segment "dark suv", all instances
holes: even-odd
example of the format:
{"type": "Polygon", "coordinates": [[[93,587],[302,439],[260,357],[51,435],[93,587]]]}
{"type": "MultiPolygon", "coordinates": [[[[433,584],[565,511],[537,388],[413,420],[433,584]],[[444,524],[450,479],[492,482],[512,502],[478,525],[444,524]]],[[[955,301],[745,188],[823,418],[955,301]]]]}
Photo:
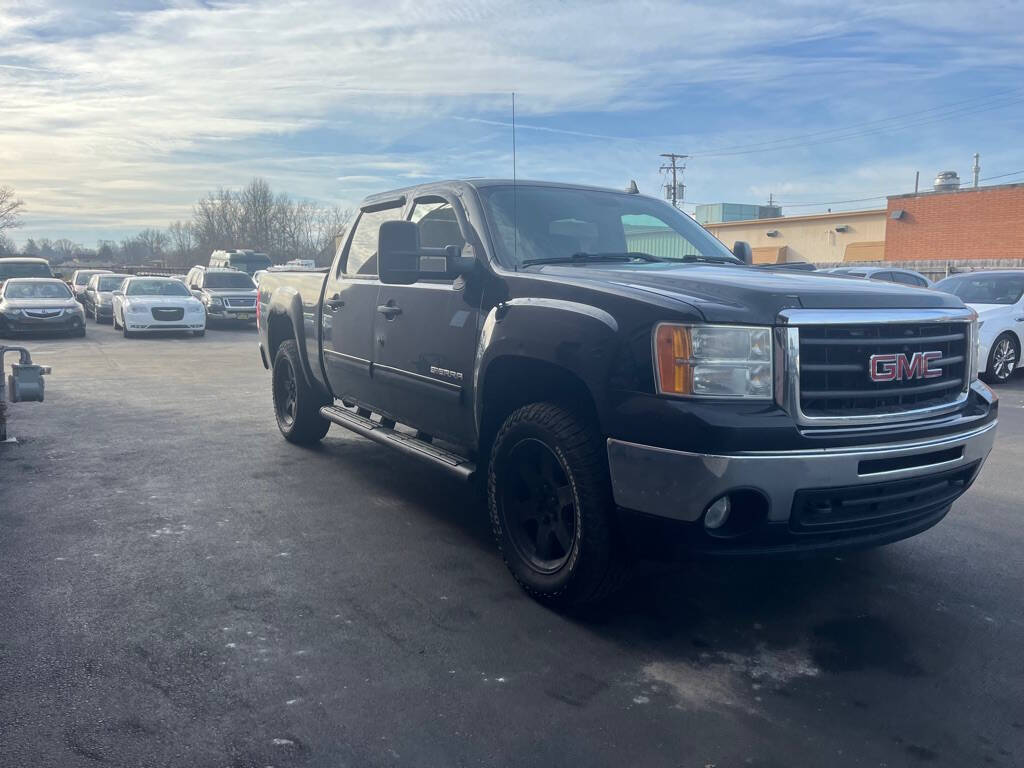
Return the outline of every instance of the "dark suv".
{"type": "Polygon", "coordinates": [[[256,284],[247,273],[233,269],[196,266],[189,271],[186,277],[186,283],[194,295],[201,300],[206,308],[208,324],[217,321],[243,322],[253,325],[256,321],[256,284]]]}

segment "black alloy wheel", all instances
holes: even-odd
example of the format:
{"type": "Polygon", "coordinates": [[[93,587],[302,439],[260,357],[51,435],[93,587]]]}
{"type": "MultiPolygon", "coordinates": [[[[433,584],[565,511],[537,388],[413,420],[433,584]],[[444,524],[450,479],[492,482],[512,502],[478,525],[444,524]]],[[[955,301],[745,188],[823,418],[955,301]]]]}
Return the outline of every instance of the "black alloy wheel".
{"type": "Polygon", "coordinates": [[[500,492],[502,505],[511,538],[519,554],[535,570],[542,573],[553,573],[565,565],[571,554],[576,528],[575,518],[577,511],[574,494],[564,466],[554,452],[543,441],[533,438],[524,438],[517,443],[508,451],[507,458],[511,471],[500,492]]]}

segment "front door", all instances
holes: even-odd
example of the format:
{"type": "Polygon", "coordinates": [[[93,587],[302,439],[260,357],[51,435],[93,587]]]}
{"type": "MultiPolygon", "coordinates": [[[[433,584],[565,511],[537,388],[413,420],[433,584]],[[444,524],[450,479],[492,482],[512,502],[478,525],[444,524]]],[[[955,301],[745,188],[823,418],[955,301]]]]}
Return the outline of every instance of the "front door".
{"type": "Polygon", "coordinates": [[[321,325],[325,372],[334,397],[371,409],[380,408],[379,391],[373,386],[370,371],[373,355],[375,310],[381,285],[377,273],[377,243],[379,226],[384,221],[401,219],[403,204],[400,200],[385,206],[378,205],[360,213],[341,257],[328,277],[324,292],[321,325]]]}
{"type": "MultiPolygon", "coordinates": [[[[460,444],[471,444],[474,430],[472,387],[480,302],[479,293],[460,279],[420,281],[412,285],[381,285],[374,320],[374,354],[373,377],[382,391],[386,409],[396,419],[429,434],[460,444]]],[[[466,246],[465,233],[451,201],[436,195],[415,200],[409,216],[419,226],[421,247],[442,248],[449,245],[466,246]]]]}

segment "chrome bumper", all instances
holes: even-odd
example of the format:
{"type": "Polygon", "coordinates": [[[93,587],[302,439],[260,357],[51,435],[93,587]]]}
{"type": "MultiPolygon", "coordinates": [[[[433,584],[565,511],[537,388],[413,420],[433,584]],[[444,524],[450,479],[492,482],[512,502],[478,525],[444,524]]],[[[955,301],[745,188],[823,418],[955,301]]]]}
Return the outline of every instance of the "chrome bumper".
{"type": "Polygon", "coordinates": [[[607,446],[614,500],[622,508],[690,523],[699,520],[707,505],[725,493],[742,489],[759,491],[769,501],[768,522],[783,522],[789,519],[795,492],[805,489],[827,489],[919,477],[984,461],[993,446],[997,421],[992,421],[982,427],[956,435],[916,442],[865,447],[773,452],[748,452],[730,455],[712,455],[670,450],[609,439],[607,446]],[[862,467],[862,462],[911,457],[910,466],[874,472],[875,463],[862,467]],[[957,449],[963,448],[955,458],[949,459],[950,449],[957,449]],[[911,460],[920,455],[920,464],[911,460]]]}

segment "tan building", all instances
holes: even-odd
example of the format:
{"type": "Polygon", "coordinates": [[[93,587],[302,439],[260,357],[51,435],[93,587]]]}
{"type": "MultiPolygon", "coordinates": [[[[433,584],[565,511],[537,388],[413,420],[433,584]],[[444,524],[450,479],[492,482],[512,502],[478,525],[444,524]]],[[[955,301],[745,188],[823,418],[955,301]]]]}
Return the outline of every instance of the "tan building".
{"type": "Polygon", "coordinates": [[[781,263],[799,261],[822,263],[850,261],[879,261],[884,258],[887,214],[886,209],[878,209],[715,223],[704,226],[731,249],[734,242],[740,240],[749,242],[753,251],[754,263],[781,263]]]}

